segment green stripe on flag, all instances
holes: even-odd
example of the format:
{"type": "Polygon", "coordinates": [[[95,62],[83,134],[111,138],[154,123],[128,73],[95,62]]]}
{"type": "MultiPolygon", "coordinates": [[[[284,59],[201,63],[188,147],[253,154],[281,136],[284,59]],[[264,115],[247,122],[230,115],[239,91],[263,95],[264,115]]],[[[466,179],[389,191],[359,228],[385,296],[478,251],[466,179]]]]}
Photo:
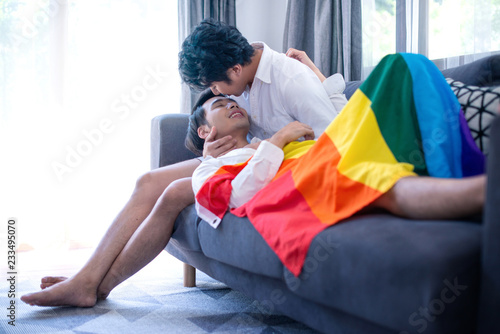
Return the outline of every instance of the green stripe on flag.
{"type": "Polygon", "coordinates": [[[419,175],[428,175],[424,155],[420,130],[413,98],[413,81],[410,72],[404,59],[400,54],[385,56],[360,87],[361,91],[372,101],[371,107],[374,113],[381,132],[388,146],[398,161],[409,163],[415,166],[415,172],[419,175]]]}

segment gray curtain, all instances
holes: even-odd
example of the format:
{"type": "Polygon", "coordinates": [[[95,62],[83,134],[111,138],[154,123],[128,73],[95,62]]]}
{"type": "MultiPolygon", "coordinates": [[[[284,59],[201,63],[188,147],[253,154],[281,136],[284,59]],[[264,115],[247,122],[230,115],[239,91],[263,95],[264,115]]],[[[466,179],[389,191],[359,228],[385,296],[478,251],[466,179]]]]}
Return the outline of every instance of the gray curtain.
{"type": "Polygon", "coordinates": [[[346,81],[361,80],[362,51],[361,8],[361,0],[288,0],[287,13],[284,36],[284,51],[291,47],[305,51],[318,67],[327,77],[337,72],[343,74],[346,81]]]}
{"type": "MultiPolygon", "coordinates": [[[[205,19],[210,18],[227,23],[234,26],[236,25],[235,4],[235,0],[178,0],[179,43],[179,50],[184,40],[201,21],[205,19]]],[[[191,109],[195,102],[199,93],[195,92],[191,92],[190,88],[186,84],[182,83],[181,98],[181,113],[190,113],[191,109]]]]}

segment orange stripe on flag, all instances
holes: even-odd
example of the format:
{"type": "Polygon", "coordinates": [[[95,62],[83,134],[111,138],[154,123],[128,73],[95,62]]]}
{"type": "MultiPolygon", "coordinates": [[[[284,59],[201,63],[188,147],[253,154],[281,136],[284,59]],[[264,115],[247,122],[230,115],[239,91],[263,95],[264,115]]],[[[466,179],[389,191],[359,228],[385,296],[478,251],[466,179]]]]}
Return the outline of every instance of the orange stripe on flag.
{"type": "Polygon", "coordinates": [[[309,205],[312,211],[320,221],[327,224],[331,224],[341,219],[348,217],[380,196],[383,193],[362,183],[342,175],[338,169],[338,164],[342,157],[334,144],[328,136],[321,136],[316,145],[312,147],[306,155],[298,161],[292,172],[296,187],[303,196],[309,205]],[[319,172],[311,173],[312,169],[319,172]]]}

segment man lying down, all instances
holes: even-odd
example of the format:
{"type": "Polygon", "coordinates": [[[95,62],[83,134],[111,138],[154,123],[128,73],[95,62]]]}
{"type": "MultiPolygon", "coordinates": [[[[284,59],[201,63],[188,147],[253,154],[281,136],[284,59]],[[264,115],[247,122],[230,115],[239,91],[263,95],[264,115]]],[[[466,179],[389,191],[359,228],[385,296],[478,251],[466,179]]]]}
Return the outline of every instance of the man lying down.
{"type": "Polygon", "coordinates": [[[224,96],[216,96],[209,90],[202,94],[191,117],[186,146],[196,152],[203,150],[204,140],[215,126],[218,138],[230,135],[237,140],[237,148],[218,158],[207,157],[195,171],[192,179],[197,211],[200,217],[216,227],[228,209],[237,216],[246,216],[293,274],[299,275],[310,243],[316,234],[328,227],[362,210],[381,208],[399,216],[417,219],[452,219],[480,213],[484,204],[486,177],[484,173],[484,157],[473,141],[457,100],[438,69],[426,57],[410,54],[387,55],[352,97],[342,111],[315,142],[313,129],[306,124],[295,122],[288,124],[269,139],[261,141],[255,138],[249,143],[247,139],[250,123],[247,113],[233,100],[224,96]],[[307,140],[298,142],[299,137],[307,140]]]}

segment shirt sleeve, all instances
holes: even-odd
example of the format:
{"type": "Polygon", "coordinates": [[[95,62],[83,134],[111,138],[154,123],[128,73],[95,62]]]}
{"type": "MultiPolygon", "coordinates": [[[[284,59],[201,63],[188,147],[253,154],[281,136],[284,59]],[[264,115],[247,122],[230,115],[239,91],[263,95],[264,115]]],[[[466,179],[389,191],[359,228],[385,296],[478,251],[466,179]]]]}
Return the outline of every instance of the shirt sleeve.
{"type": "Polygon", "coordinates": [[[315,138],[319,137],[338,114],[325,89],[321,82],[312,71],[304,71],[299,74],[288,79],[283,86],[282,96],[284,97],[282,101],[284,107],[296,120],[312,127],[315,134],[315,138]]]}
{"type": "Polygon", "coordinates": [[[219,168],[223,166],[222,160],[207,156],[202,162],[194,171],[192,177],[192,186],[194,194],[196,195],[202,186],[205,181],[216,172],[219,168]]]}
{"type": "Polygon", "coordinates": [[[230,208],[236,208],[248,202],[255,194],[269,183],[273,179],[280,167],[284,158],[283,150],[268,141],[262,141],[259,146],[254,155],[247,165],[236,177],[232,182],[232,191],[230,199],[230,208]]]}
{"type": "MultiPolygon", "coordinates": [[[[239,207],[247,202],[261,189],[271,181],[279,169],[284,158],[283,150],[267,141],[262,141],[247,165],[238,174],[232,181],[232,189],[229,206],[231,208],[239,207]]],[[[225,164],[221,159],[207,157],[195,170],[192,177],[192,186],[194,194],[197,194],[206,180],[210,177],[221,167],[225,164]]],[[[247,160],[247,155],[238,161],[243,162],[247,160]]],[[[233,159],[235,163],[239,159],[233,159]]]]}

